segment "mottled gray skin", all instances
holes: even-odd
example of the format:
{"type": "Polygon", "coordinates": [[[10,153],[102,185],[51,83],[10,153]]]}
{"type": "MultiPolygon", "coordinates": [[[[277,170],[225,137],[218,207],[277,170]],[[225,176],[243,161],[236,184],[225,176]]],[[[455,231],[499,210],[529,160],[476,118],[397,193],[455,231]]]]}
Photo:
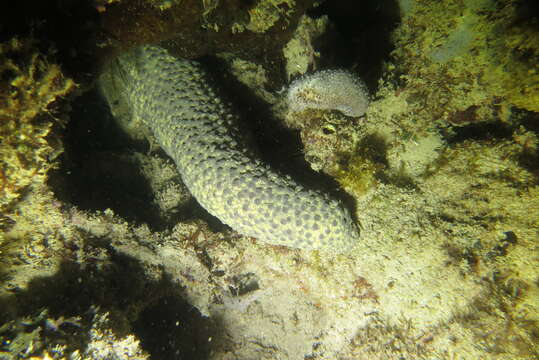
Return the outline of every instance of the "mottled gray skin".
{"type": "Polygon", "coordinates": [[[200,204],[210,213],[242,234],[256,238],[267,243],[305,249],[323,249],[340,252],[350,249],[359,237],[358,230],[346,208],[326,195],[305,188],[288,177],[281,175],[259,160],[242,139],[238,126],[237,117],[230,106],[222,101],[210,86],[211,80],[197,62],[173,58],[166,50],[156,47],[146,46],[121,55],[115,76],[125,85],[125,97],[135,118],[141,120],[150,128],[158,142],[175,162],[185,184],[200,204]]]}

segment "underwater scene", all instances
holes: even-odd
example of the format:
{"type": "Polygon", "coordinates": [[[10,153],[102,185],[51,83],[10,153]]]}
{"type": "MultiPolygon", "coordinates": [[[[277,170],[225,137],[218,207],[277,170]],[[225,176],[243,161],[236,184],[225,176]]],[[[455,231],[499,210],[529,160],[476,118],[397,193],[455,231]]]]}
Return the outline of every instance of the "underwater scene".
{"type": "Polygon", "coordinates": [[[0,359],[64,360],[327,360],[539,360],[539,1],[529,0],[22,0],[0,3],[0,359]]]}

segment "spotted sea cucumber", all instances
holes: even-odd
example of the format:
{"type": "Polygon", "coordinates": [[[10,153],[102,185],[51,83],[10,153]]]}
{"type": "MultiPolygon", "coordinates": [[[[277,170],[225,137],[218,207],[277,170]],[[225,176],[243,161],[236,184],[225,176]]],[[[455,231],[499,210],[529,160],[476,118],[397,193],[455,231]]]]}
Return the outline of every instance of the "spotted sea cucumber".
{"type": "Polygon", "coordinates": [[[151,46],[143,46],[119,56],[115,71],[110,72],[123,85],[125,98],[133,117],[141,120],[153,133],[158,143],[174,161],[186,186],[201,205],[210,213],[240,233],[271,244],[307,249],[324,249],[341,253],[351,248],[359,237],[358,229],[349,212],[340,202],[323,193],[309,189],[272,169],[258,158],[242,135],[238,123],[238,117],[231,106],[219,98],[212,85],[213,81],[198,62],[175,58],[162,48],[151,46]]]}

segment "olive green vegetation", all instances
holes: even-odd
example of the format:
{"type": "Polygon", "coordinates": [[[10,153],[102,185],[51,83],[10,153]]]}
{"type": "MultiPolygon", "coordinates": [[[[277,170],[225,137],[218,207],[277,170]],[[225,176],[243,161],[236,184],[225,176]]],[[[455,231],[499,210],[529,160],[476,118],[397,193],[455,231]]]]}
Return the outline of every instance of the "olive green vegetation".
{"type": "Polygon", "coordinates": [[[355,194],[362,194],[377,184],[375,176],[377,168],[376,164],[372,160],[358,152],[350,156],[343,167],[339,168],[336,175],[337,180],[343,188],[352,192],[355,194]]]}
{"type": "Polygon", "coordinates": [[[442,123],[460,126],[470,123],[495,118],[505,121],[511,121],[511,108],[516,107],[539,113],[539,73],[536,65],[539,59],[539,30],[536,18],[523,18],[519,9],[521,2],[513,0],[497,1],[470,1],[452,0],[443,2],[415,2],[412,10],[406,13],[399,28],[394,35],[396,48],[393,55],[402,73],[401,79],[415,92],[408,97],[409,101],[419,101],[427,106],[419,110],[430,114],[430,118],[438,119],[442,123]]]}
{"type": "Polygon", "coordinates": [[[529,14],[519,14],[519,2],[512,0],[502,7],[500,18],[502,26],[495,34],[500,37],[500,43],[496,51],[496,60],[489,78],[492,83],[496,85],[496,76],[499,76],[503,96],[511,103],[521,108],[532,111],[539,112],[539,69],[537,65],[539,61],[539,17],[523,18],[529,14]]]}
{"type": "MultiPolygon", "coordinates": [[[[73,81],[64,77],[58,65],[49,62],[46,56],[38,52],[33,40],[13,38],[8,42],[0,44],[0,136],[2,140],[0,144],[0,210],[4,209],[20,196],[24,190],[33,184],[45,182],[46,172],[55,164],[51,161],[61,150],[61,146],[54,144],[48,137],[54,124],[60,121],[55,117],[52,103],[57,99],[66,95],[74,89],[75,85],[73,81]]],[[[0,218],[0,225],[4,219],[0,218]]]]}
{"type": "Polygon", "coordinates": [[[353,153],[339,156],[341,160],[335,167],[332,174],[343,188],[356,196],[362,196],[369,190],[376,186],[379,181],[383,179],[383,172],[387,167],[387,163],[385,156],[387,146],[382,137],[375,135],[368,135],[360,142],[353,153]]]}
{"type": "Polygon", "coordinates": [[[57,135],[53,134],[53,127],[62,123],[55,115],[56,100],[70,93],[75,87],[74,82],[63,75],[58,65],[49,62],[46,56],[38,51],[36,42],[30,39],[14,38],[7,42],[0,44],[0,226],[0,282],[5,281],[22,248],[26,249],[31,242],[40,237],[35,227],[39,218],[45,214],[49,217],[53,216],[50,211],[40,212],[51,205],[45,206],[40,200],[32,198],[29,211],[18,208],[21,199],[31,197],[30,190],[44,187],[48,170],[55,166],[55,159],[62,151],[62,145],[57,135]],[[22,232],[20,228],[28,224],[19,216],[21,212],[26,212],[24,219],[34,218],[33,223],[22,232]],[[10,231],[14,225],[19,227],[17,231],[10,231]]]}

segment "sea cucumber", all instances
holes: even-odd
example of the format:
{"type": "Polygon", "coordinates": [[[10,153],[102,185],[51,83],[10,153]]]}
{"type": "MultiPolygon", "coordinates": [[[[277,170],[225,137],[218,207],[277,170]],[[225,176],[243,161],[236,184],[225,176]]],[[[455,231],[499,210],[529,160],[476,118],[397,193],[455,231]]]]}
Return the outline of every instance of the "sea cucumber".
{"type": "Polygon", "coordinates": [[[125,97],[133,117],[142,121],[152,132],[158,143],[174,161],[186,186],[201,205],[210,213],[240,233],[267,243],[305,249],[321,249],[336,252],[348,251],[359,238],[358,228],[346,207],[326,194],[306,188],[288,176],[278,173],[260,160],[244,138],[238,124],[238,118],[232,106],[219,98],[213,86],[214,82],[198,62],[174,58],[164,49],[153,46],[144,46],[121,55],[110,73],[116,82],[123,84],[125,97]]]}
{"type": "Polygon", "coordinates": [[[306,109],[337,110],[350,117],[360,117],[366,112],[369,102],[368,92],[364,83],[350,72],[343,70],[323,70],[307,75],[296,80],[291,84],[288,90],[286,99],[290,110],[294,112],[300,112],[306,109]]]}

